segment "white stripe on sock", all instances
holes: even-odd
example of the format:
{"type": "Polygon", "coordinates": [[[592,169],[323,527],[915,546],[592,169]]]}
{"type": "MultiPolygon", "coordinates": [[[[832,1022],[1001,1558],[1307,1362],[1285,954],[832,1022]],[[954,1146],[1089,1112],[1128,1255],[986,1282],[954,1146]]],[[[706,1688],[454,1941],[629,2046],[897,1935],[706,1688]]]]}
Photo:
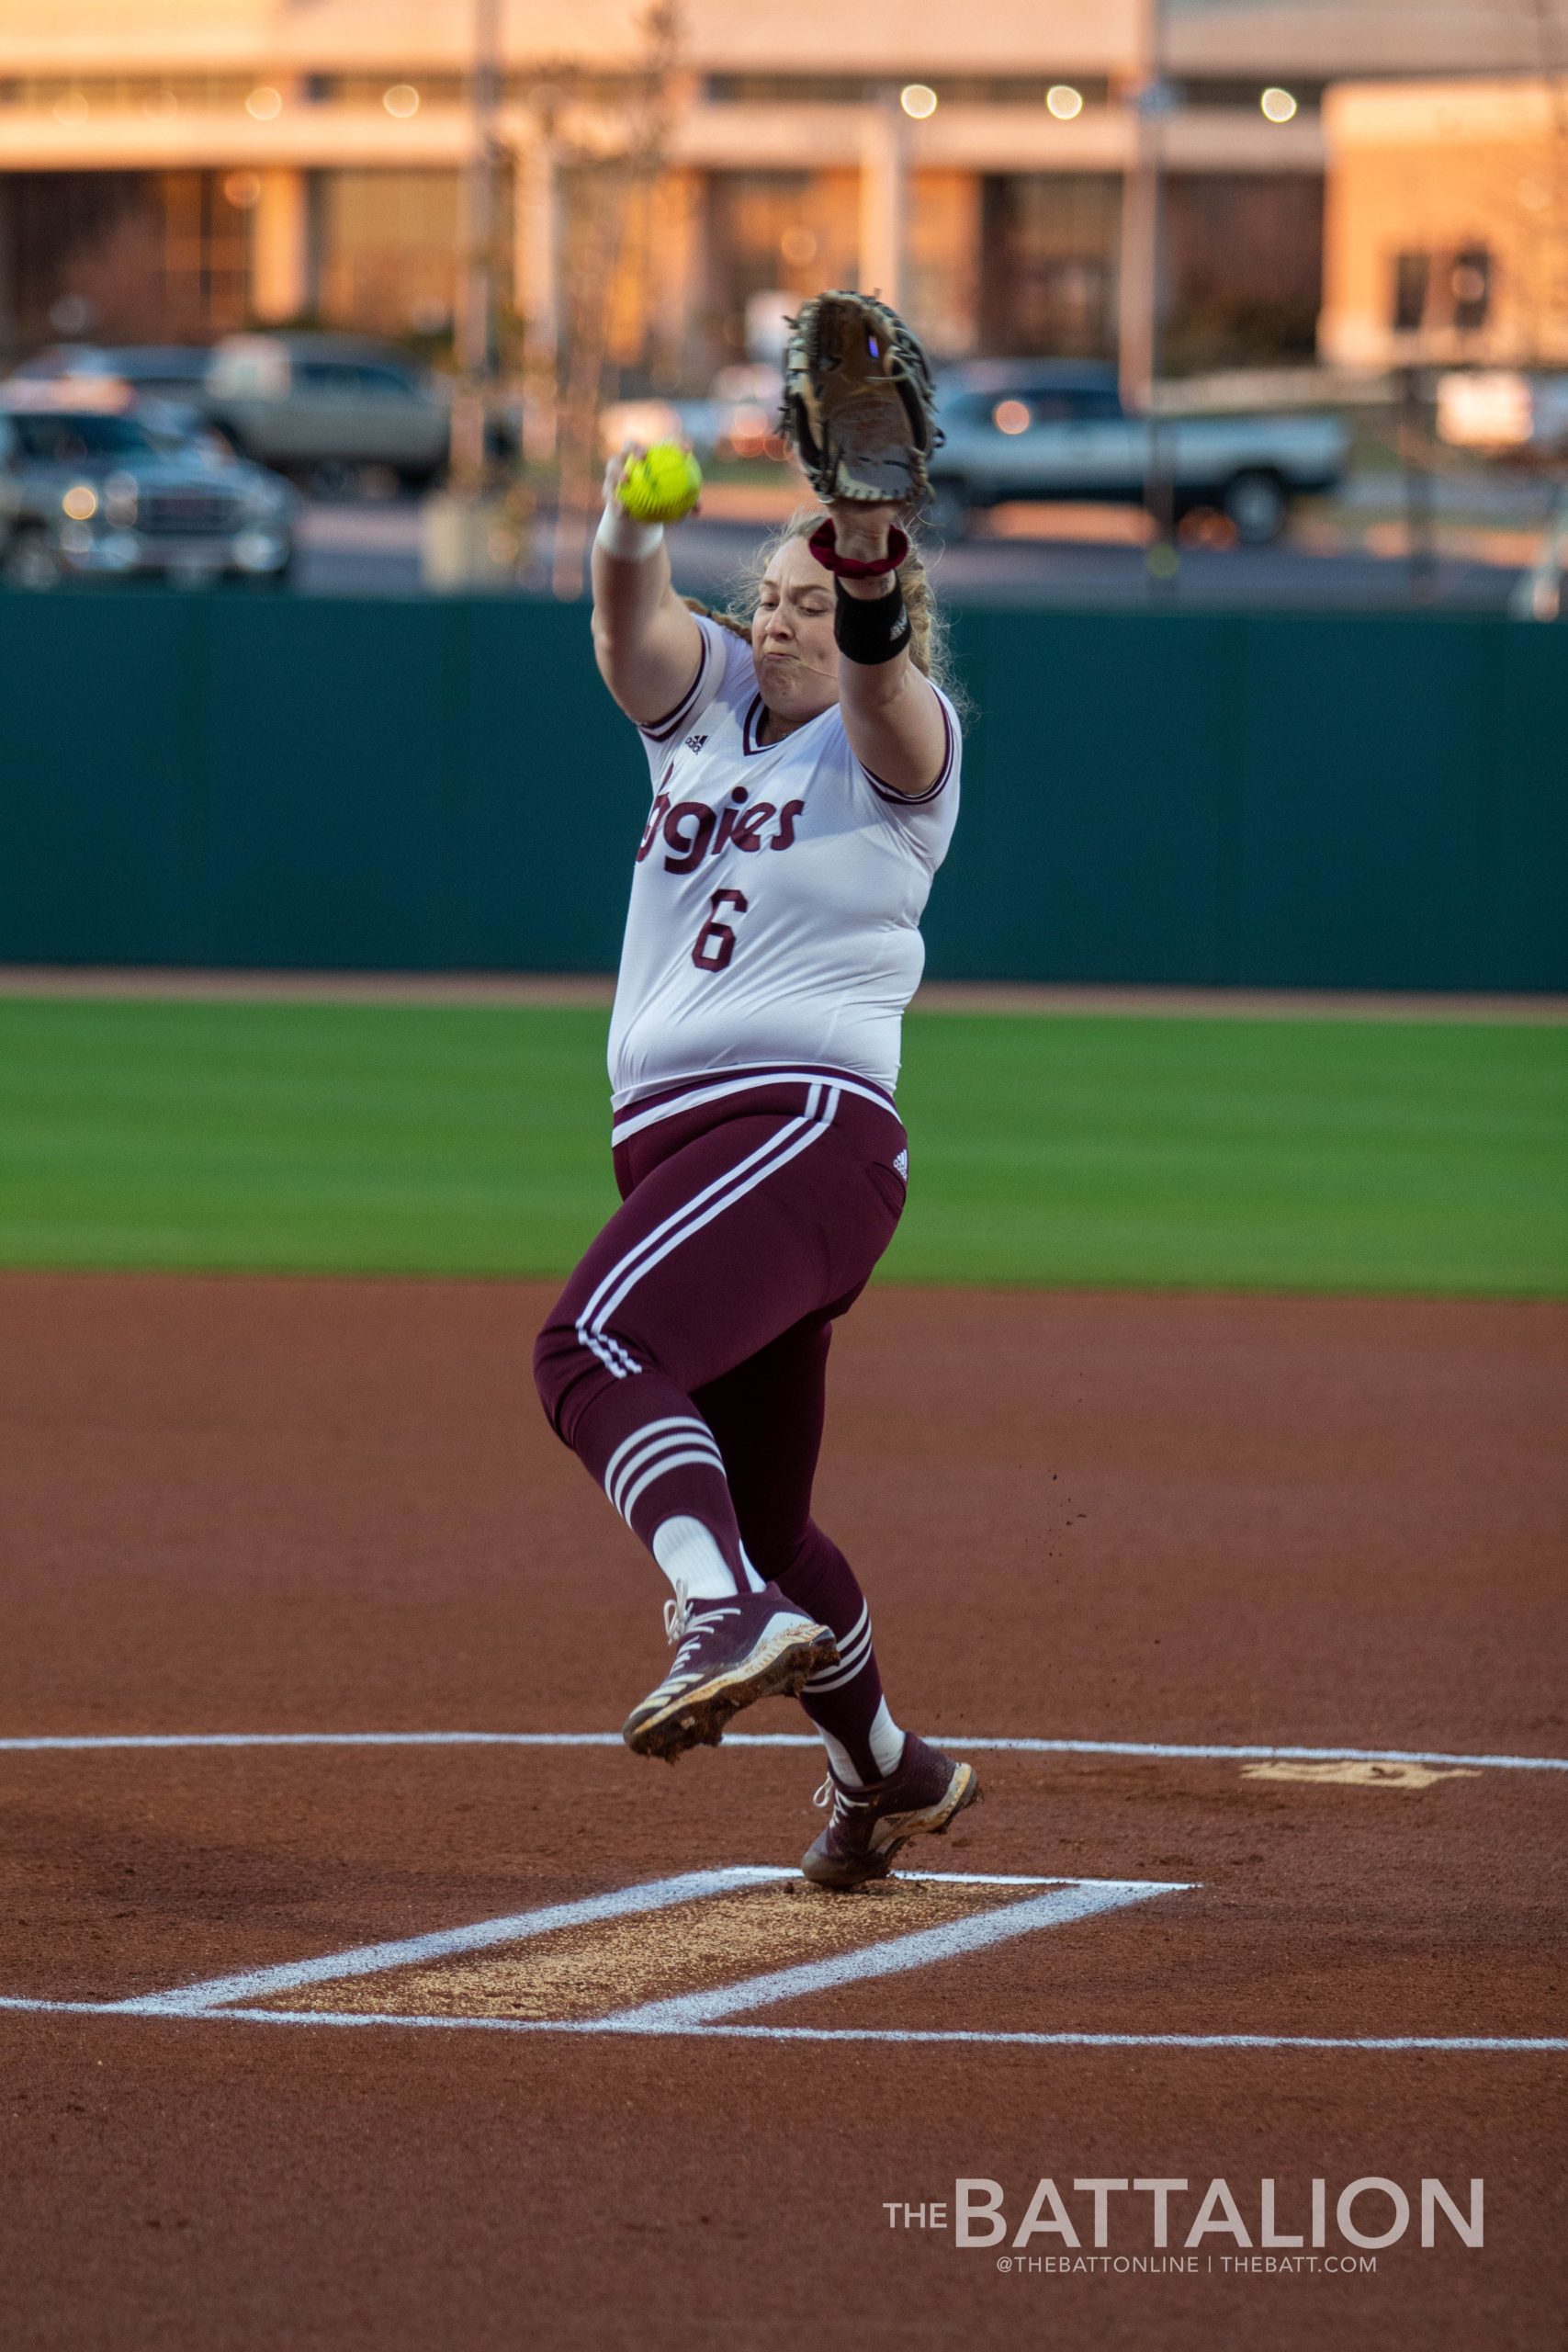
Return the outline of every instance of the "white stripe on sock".
{"type": "Polygon", "coordinates": [[[625,1515],[627,1507],[625,1498],[626,1487],[657,1457],[678,1448],[702,1451],[722,1468],[720,1452],[705,1424],[694,1419],[679,1416],[655,1424],[618,1448],[607,1470],[604,1481],[605,1490],[615,1508],[625,1515]]]}
{"type": "Polygon", "coordinates": [[[884,1697],[868,1731],[867,1740],[881,1778],[887,1778],[897,1770],[903,1757],[906,1735],[894,1720],[884,1697]]]}
{"type": "Polygon", "coordinates": [[[843,1744],[828,1732],[818,1727],[833,1778],[842,1786],[856,1787],[864,1786],[843,1744]]]}
{"type": "MultiPolygon", "coordinates": [[[[835,1636],[840,1654],[839,1663],[843,1663],[851,1654],[870,1641],[869,1602],[863,1601],[862,1611],[852,1625],[844,1634],[835,1636]]],[[[829,1673],[837,1669],[831,1668],[823,1670],[829,1673]]]]}
{"type": "MultiPolygon", "coordinates": [[[[904,1751],[906,1735],[895,1722],[884,1698],[867,1732],[866,1741],[878,1780],[886,1780],[898,1769],[904,1751]]],[[[866,1785],[842,1741],[818,1724],[818,1730],[834,1777],[840,1785],[852,1789],[866,1785]]]]}
{"type": "Polygon", "coordinates": [[[742,1544],[740,1547],[740,1556],[750,1589],[756,1593],[765,1589],[767,1580],[760,1574],[742,1544]]]}
{"type": "Polygon", "coordinates": [[[618,1444],[607,1463],[604,1476],[604,1489],[614,1503],[617,1487],[623,1480],[623,1472],[631,1466],[627,1457],[640,1453],[645,1446],[671,1432],[712,1437],[705,1424],[695,1416],[666,1416],[645,1424],[633,1431],[618,1444]]]}
{"type": "Polygon", "coordinates": [[[836,1664],[809,1679],[804,1687],[803,1694],[824,1695],[842,1687],[863,1671],[872,1656],[873,1634],[868,1609],[863,1609],[862,1617],[852,1635],[840,1645],[840,1656],[836,1664]]]}
{"type": "Polygon", "coordinates": [[[803,1694],[825,1694],[841,1687],[863,1670],[869,1657],[871,1646],[869,1641],[852,1652],[841,1651],[838,1661],[833,1666],[822,1668],[803,1686],[803,1694]]]}
{"type": "Polygon", "coordinates": [[[722,1482],[724,1478],[724,1465],[716,1447],[700,1449],[693,1448],[659,1460],[643,1473],[625,1494],[619,1510],[629,1525],[637,1503],[646,1490],[671,1471],[682,1466],[701,1465],[715,1471],[722,1482]]]}

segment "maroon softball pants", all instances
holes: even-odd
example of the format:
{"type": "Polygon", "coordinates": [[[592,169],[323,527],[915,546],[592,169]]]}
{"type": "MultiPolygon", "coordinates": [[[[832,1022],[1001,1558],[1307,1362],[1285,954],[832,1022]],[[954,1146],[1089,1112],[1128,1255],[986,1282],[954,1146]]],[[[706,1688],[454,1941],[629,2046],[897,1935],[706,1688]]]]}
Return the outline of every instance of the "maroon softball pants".
{"type": "Polygon", "coordinates": [[[891,1101],[863,1080],[823,1069],[719,1073],[630,1105],[613,1127],[614,1166],[623,1204],[587,1251],[539,1335],[535,1358],[538,1390],[551,1422],[649,1549],[668,1521],[695,1519],[718,1546],[738,1587],[768,1579],[837,1635],[840,1660],[814,1679],[803,1697],[836,1766],[866,1781],[890,1767],[871,1744],[882,1701],[866,1602],[848,1562],[811,1518],[811,1492],[822,1434],[831,1323],[853,1303],[892,1237],[904,1204],[907,1143],[891,1101]]]}

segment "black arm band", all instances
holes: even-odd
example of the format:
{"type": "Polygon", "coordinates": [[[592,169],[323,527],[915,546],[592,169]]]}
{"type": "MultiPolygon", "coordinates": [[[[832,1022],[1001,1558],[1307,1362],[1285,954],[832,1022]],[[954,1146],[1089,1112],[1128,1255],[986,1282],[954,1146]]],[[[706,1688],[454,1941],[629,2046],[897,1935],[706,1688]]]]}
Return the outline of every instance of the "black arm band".
{"type": "Polygon", "coordinates": [[[891,588],[873,599],[850,595],[841,580],[836,582],[834,632],[839,650],[847,658],[862,665],[882,664],[897,657],[909,643],[910,625],[901,589],[895,573],[891,588]]]}

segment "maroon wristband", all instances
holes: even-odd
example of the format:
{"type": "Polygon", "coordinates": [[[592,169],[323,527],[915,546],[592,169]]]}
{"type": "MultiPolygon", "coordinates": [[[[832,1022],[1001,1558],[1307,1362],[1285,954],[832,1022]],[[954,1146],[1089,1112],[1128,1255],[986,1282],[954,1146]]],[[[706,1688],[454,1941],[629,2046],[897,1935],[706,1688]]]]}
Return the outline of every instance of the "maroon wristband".
{"type": "Polygon", "coordinates": [[[837,577],[857,579],[879,578],[896,572],[910,552],[907,535],[897,526],[890,526],[888,549],[885,557],[872,560],[841,556],[837,552],[835,525],[829,516],[811,535],[807,544],[817,561],[837,577]]]}

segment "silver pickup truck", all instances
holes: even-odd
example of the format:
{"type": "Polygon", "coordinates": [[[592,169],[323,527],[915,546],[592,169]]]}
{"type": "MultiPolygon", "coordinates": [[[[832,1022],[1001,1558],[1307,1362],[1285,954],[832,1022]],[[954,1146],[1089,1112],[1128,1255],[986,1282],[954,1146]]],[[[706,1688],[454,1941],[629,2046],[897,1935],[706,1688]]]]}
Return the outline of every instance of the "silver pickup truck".
{"type": "Polygon", "coordinates": [[[156,417],[67,404],[24,380],[0,390],[0,585],[28,591],[46,591],[71,578],[115,579],[151,575],[185,582],[229,578],[265,587],[282,587],[290,569],[295,497],[287,481],[200,440],[159,428],[156,417]]]}
{"type": "Polygon", "coordinates": [[[445,468],[451,435],[450,404],[440,381],[393,348],[335,334],[269,333],[230,335],[215,345],[201,397],[210,419],[242,455],[265,467],[305,479],[321,493],[342,494],[369,465],[395,471],[407,488],[426,488],[445,468]]]}
{"type": "MultiPolygon", "coordinates": [[[[1114,368],[1102,363],[993,361],[952,370],[938,384],[938,418],[945,437],[931,462],[932,526],[948,538],[961,537],[973,512],[1011,501],[1143,503],[1149,461],[1151,422],[1122,408],[1114,368]]],[[[1176,516],[1206,507],[1223,512],[1245,544],[1264,545],[1280,536],[1293,497],[1335,487],[1345,469],[1348,438],[1338,418],[1319,414],[1266,416],[1215,413],[1160,418],[1160,456],[1172,484],[1176,516]]]]}

